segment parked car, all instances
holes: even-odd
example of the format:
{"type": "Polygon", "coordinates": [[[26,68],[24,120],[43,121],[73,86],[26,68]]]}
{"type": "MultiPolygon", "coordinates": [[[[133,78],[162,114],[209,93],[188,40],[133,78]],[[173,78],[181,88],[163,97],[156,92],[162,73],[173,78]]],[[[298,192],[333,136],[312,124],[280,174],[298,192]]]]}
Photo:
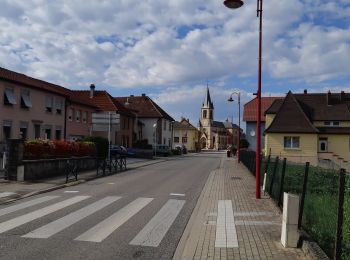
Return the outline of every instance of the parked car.
{"type": "Polygon", "coordinates": [[[111,145],[110,149],[111,155],[121,154],[122,155],[127,155],[127,153],[128,153],[126,148],[123,146],[115,145],[111,145]]]}
{"type": "MultiPolygon", "coordinates": [[[[170,153],[170,149],[168,145],[156,145],[156,155],[168,156],[170,153]]],[[[154,148],[153,149],[154,151],[154,148]]]]}

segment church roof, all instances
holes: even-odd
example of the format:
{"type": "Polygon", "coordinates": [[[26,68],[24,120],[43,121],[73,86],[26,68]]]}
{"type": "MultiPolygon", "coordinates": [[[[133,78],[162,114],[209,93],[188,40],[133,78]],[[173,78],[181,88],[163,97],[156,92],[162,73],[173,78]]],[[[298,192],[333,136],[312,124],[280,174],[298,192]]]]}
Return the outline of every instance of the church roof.
{"type": "Polygon", "coordinates": [[[203,103],[203,107],[214,109],[213,102],[211,100],[210,94],[208,86],[207,85],[207,90],[204,102],[203,103]]]}
{"type": "Polygon", "coordinates": [[[215,121],[213,121],[212,126],[214,127],[221,128],[225,128],[225,126],[223,122],[215,121]]]}

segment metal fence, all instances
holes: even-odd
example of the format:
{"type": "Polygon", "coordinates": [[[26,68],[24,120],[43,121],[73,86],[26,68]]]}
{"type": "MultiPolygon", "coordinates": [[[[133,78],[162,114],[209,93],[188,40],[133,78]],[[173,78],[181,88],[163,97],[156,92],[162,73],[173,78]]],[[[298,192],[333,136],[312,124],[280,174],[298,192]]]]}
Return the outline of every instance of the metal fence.
{"type": "MultiPolygon", "coordinates": [[[[288,192],[300,195],[300,206],[299,227],[308,233],[319,245],[329,257],[334,257],[334,259],[345,259],[350,260],[350,176],[345,173],[344,169],[340,170],[333,170],[310,166],[309,163],[303,164],[299,164],[288,162],[285,158],[273,157],[275,158],[267,157],[262,160],[262,167],[261,172],[266,174],[266,183],[265,190],[276,203],[279,207],[283,208],[283,193],[288,192]]],[[[242,163],[255,175],[255,169],[252,164],[254,160],[255,166],[255,152],[241,152],[242,163]]]]}

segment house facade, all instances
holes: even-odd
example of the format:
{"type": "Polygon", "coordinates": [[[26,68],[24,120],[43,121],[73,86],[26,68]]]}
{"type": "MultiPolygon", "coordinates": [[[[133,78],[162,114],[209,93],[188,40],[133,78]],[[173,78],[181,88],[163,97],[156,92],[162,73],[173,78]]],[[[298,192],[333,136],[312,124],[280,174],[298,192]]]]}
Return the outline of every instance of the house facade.
{"type": "Polygon", "coordinates": [[[177,145],[184,146],[185,146],[188,151],[197,151],[199,147],[199,133],[198,129],[193,126],[189,121],[189,119],[181,118],[180,122],[175,121],[173,125],[174,132],[173,135],[173,150],[177,145]]]}
{"type": "Polygon", "coordinates": [[[132,95],[128,97],[115,97],[114,99],[135,113],[136,119],[135,117],[134,134],[134,142],[143,140],[152,145],[157,144],[165,144],[172,148],[172,143],[173,129],[172,124],[175,120],[168,114],[150,98],[145,94],[140,95],[142,96],[136,96],[132,95]]]}
{"type": "MultiPolygon", "coordinates": [[[[243,117],[243,119],[246,123],[246,138],[249,143],[249,149],[255,151],[256,151],[256,136],[257,114],[257,99],[255,98],[244,104],[243,117]]],[[[261,100],[261,119],[260,117],[261,122],[260,127],[261,139],[261,148],[264,148],[265,144],[264,134],[265,128],[265,115],[264,117],[265,112],[271,105],[276,99],[282,99],[282,97],[262,97],[261,100]]]]}
{"type": "Polygon", "coordinates": [[[334,167],[343,167],[349,170],[350,150],[350,95],[344,92],[338,93],[324,93],[308,94],[306,91],[302,94],[294,94],[290,91],[283,100],[276,100],[266,112],[265,149],[265,155],[286,157],[288,160],[300,163],[309,162],[313,165],[326,165],[334,167]]]}
{"type": "Polygon", "coordinates": [[[201,149],[213,149],[217,150],[224,149],[231,145],[238,145],[238,126],[233,124],[227,120],[224,122],[214,121],[214,106],[210,96],[209,88],[207,86],[205,98],[201,108],[201,116],[199,121],[200,141],[199,139],[201,149]]]}
{"type": "Polygon", "coordinates": [[[29,77],[23,74],[17,73],[6,69],[0,68],[0,94],[1,98],[0,129],[0,141],[3,142],[10,138],[14,138],[35,139],[39,138],[46,139],[65,139],[65,113],[66,101],[68,97],[68,90],[62,87],[43,81],[29,77]]]}

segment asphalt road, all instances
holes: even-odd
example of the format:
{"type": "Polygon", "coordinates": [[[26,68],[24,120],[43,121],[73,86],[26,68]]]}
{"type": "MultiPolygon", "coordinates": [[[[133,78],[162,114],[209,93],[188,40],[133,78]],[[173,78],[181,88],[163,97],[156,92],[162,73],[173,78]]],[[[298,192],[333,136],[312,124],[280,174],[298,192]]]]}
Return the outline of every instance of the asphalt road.
{"type": "Polygon", "coordinates": [[[221,154],[202,153],[181,157],[174,157],[165,162],[132,170],[119,174],[97,179],[86,183],[24,199],[8,205],[1,205],[0,210],[0,259],[153,259],[171,259],[207,178],[210,172],[219,167],[221,154]]]}

